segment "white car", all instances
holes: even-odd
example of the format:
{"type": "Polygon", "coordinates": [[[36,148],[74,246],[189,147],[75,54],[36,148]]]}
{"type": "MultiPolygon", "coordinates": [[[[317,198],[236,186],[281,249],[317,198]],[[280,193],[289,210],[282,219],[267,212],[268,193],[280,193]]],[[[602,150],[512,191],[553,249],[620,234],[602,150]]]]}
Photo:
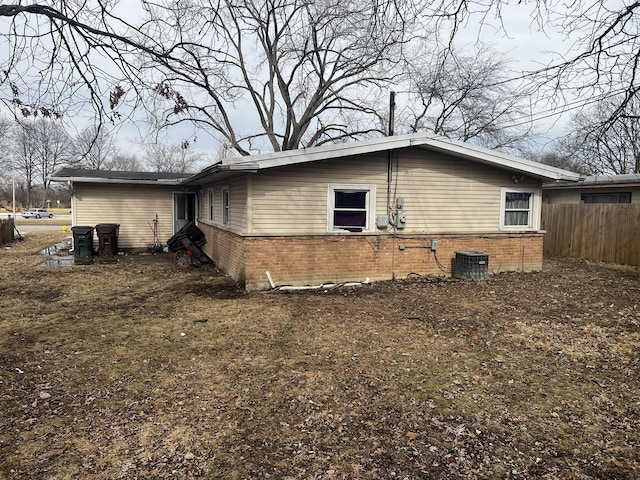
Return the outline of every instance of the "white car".
{"type": "Polygon", "coordinates": [[[44,218],[52,218],[53,214],[47,210],[43,208],[33,208],[35,209],[31,209],[25,210],[21,215],[25,218],[37,218],[35,219],[44,218]]]}

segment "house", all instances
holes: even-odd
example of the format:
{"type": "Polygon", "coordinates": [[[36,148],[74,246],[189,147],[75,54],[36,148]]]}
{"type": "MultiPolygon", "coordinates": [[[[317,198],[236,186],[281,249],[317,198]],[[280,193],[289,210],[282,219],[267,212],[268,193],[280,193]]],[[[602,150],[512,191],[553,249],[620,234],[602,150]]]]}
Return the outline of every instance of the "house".
{"type": "Polygon", "coordinates": [[[581,179],[577,182],[556,182],[543,184],[543,196],[545,203],[556,204],[571,204],[612,203],[640,203],[640,174],[624,174],[620,175],[610,175],[588,176],[581,179]]]}
{"type": "Polygon", "coordinates": [[[49,177],[53,181],[70,183],[72,190],[72,225],[77,226],[93,226],[103,223],[119,224],[118,244],[120,249],[138,249],[154,243],[154,225],[157,230],[158,236],[163,242],[195,215],[195,196],[185,190],[181,183],[189,174],[114,171],[62,168],[49,177]]]}
{"type": "Polygon", "coordinates": [[[577,174],[465,143],[429,134],[405,135],[230,159],[214,164],[182,182],[182,186],[197,194],[197,220],[207,239],[204,249],[219,267],[251,291],[277,285],[316,285],[328,282],[375,281],[419,275],[452,275],[455,252],[482,252],[489,255],[489,271],[536,271],[542,269],[543,233],[540,228],[543,182],[580,180],[577,174]]]}

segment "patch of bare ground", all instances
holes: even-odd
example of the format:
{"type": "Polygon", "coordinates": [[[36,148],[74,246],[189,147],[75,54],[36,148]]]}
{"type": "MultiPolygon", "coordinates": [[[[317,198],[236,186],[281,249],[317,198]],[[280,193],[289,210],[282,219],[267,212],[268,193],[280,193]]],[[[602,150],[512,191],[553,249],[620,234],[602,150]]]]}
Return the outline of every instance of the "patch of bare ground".
{"type": "Polygon", "coordinates": [[[178,268],[165,256],[128,256],[113,264],[46,268],[35,253],[56,240],[56,234],[36,235],[0,253],[0,479],[52,478],[206,478],[351,479],[396,478],[483,479],[632,479],[640,472],[640,270],[556,259],[546,261],[544,272],[529,274],[501,273],[482,283],[425,278],[300,293],[246,293],[212,267],[178,268]]]}

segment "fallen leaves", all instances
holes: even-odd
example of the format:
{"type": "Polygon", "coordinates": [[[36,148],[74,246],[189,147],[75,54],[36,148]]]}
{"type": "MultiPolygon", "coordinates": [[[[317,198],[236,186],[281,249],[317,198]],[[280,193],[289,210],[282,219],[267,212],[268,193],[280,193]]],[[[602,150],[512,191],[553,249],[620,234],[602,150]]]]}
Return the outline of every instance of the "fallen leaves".
{"type": "Polygon", "coordinates": [[[612,464],[617,467],[623,470],[631,471],[635,471],[635,467],[625,460],[619,459],[614,458],[612,461],[612,464]]]}
{"type": "Polygon", "coordinates": [[[497,274],[486,282],[384,282],[350,290],[297,294],[246,294],[208,268],[175,271],[171,264],[136,263],[133,257],[119,264],[55,270],[41,268],[27,256],[11,260],[0,256],[11,268],[1,268],[0,331],[0,470],[13,478],[46,478],[54,470],[62,478],[314,478],[563,479],[637,478],[639,459],[640,392],[638,388],[640,331],[640,276],[636,270],[607,270],[595,265],[563,261],[549,264],[541,274],[497,274]],[[55,298],[21,302],[19,292],[28,291],[34,283],[56,290],[55,298]],[[93,285],[100,279],[99,296],[93,285]]]}

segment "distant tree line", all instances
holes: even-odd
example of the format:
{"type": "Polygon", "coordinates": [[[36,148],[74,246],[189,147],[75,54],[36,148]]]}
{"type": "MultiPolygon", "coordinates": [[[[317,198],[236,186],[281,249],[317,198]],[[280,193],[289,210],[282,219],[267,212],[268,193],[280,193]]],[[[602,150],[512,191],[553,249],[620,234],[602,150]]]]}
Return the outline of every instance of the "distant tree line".
{"type": "Polygon", "coordinates": [[[22,207],[45,206],[47,201],[58,200],[57,195],[52,192],[49,178],[58,168],[67,167],[101,170],[148,171],[183,173],[195,171],[203,156],[191,150],[188,144],[150,144],[142,148],[143,154],[141,158],[134,154],[122,151],[116,144],[115,137],[99,127],[89,127],[74,135],[70,134],[61,122],[51,118],[39,116],[14,120],[0,117],[0,184],[3,198],[0,204],[10,205],[15,184],[16,200],[22,207]],[[6,193],[8,188],[12,194],[6,193]]]}

